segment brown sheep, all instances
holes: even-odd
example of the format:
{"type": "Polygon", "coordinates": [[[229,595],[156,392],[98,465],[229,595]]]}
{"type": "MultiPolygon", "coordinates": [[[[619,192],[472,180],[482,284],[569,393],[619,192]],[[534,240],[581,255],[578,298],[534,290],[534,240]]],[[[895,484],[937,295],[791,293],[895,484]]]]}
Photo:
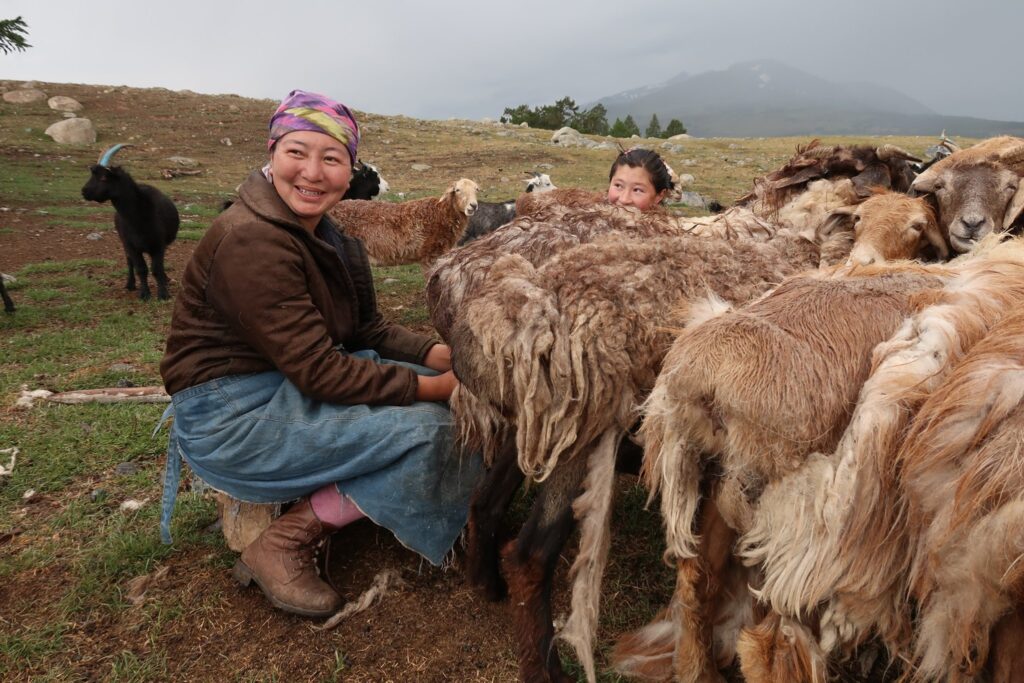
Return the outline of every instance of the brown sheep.
{"type": "MultiPolygon", "coordinates": [[[[713,673],[709,636],[705,632],[707,602],[715,601],[715,587],[698,594],[692,589],[710,578],[702,567],[728,566],[728,557],[703,557],[692,524],[698,509],[702,452],[716,457],[722,471],[704,508],[716,509],[733,532],[746,533],[757,520],[757,500],[765,487],[801,469],[815,451],[833,452],[850,418],[858,393],[871,368],[871,349],[895,331],[905,316],[944,298],[956,300],[965,272],[987,282],[989,294],[1010,286],[1024,271],[1020,245],[994,249],[992,260],[974,260],[961,267],[898,264],[885,268],[858,268],[787,281],[768,297],[741,310],[688,329],[675,343],[648,403],[642,434],[645,440],[645,467],[653,492],[660,489],[671,557],[677,558],[679,586],[673,609],[680,641],[676,648],[677,680],[698,680],[713,673]]],[[[795,485],[778,485],[778,495],[800,508],[795,485]]],[[[760,657],[748,650],[746,664],[767,661],[802,661],[802,657],[760,657]]],[[[802,516],[778,514],[780,525],[811,524],[806,513],[802,516]]],[[[824,676],[825,662],[820,660],[814,668],[817,676],[824,676]]],[[[790,632],[801,631],[799,622],[785,625],[790,632]]],[[[797,549],[813,540],[794,538],[797,549]]],[[[785,638],[794,648],[803,637],[785,638]]],[[[717,544],[727,554],[731,544],[717,544]]]]}
{"type": "MultiPolygon", "coordinates": [[[[517,255],[507,255],[495,262],[488,281],[468,303],[452,329],[453,367],[463,383],[451,406],[461,430],[490,436],[496,413],[513,425],[517,448],[505,452],[509,462],[497,462],[491,476],[509,477],[518,456],[518,470],[545,481],[543,493],[519,537],[502,551],[520,640],[520,669],[523,680],[559,679],[560,665],[548,655],[552,633],[549,603],[544,599],[559,552],[573,526],[573,511],[583,524],[580,555],[574,569],[573,610],[562,634],[574,647],[590,679],[593,675],[592,639],[607,548],[607,529],[615,448],[635,420],[635,408],[652,385],[674,326],[679,327],[691,312],[686,301],[714,290],[733,303],[748,300],[767,290],[788,273],[818,266],[818,246],[800,237],[781,235],[768,242],[677,236],[635,240],[618,232],[563,252],[536,268],[517,255]],[[481,426],[478,406],[463,411],[463,392],[480,393],[496,405],[481,426]],[[572,504],[582,486],[586,493],[572,504]]],[[[475,498],[471,515],[470,549],[481,529],[477,522],[483,502],[475,498]]],[[[478,582],[493,589],[494,577],[473,577],[478,582]]],[[[486,450],[500,451],[500,443],[486,450]]]]}
{"type": "Polygon", "coordinates": [[[588,208],[595,204],[607,203],[607,196],[605,192],[588,190],[577,188],[558,188],[542,193],[523,193],[515,200],[515,217],[530,217],[543,210],[554,205],[578,208],[588,208]]]}
{"type": "Polygon", "coordinates": [[[427,198],[398,203],[392,203],[367,200],[348,200],[337,204],[328,213],[343,233],[359,238],[364,242],[372,262],[376,265],[399,265],[413,263],[428,264],[452,247],[465,230],[468,219],[476,211],[478,186],[471,180],[463,178],[450,185],[439,199],[427,198]]]}
{"type": "Polygon", "coordinates": [[[874,348],[872,376],[861,388],[856,410],[833,456],[813,455],[792,474],[767,485],[754,520],[738,547],[745,561],[763,568],[762,598],[783,613],[796,618],[826,603],[819,625],[822,649],[827,653],[839,646],[848,649],[877,631],[892,652],[902,657],[907,653],[910,629],[910,609],[904,598],[913,536],[899,491],[900,453],[903,436],[922,402],[952,369],[958,360],[1001,319],[1024,304],[1024,246],[1018,243],[996,246],[999,239],[991,238],[985,254],[951,264],[959,275],[936,303],[907,320],[892,338],[874,348]]]}
{"type": "Polygon", "coordinates": [[[904,487],[912,527],[920,530],[910,587],[920,609],[915,647],[919,679],[969,681],[980,679],[986,664],[991,680],[1007,683],[1024,679],[1024,621],[1024,465],[1021,446],[1024,422],[1024,313],[1007,317],[978,343],[920,409],[901,455],[904,487]]]}
{"type": "Polygon", "coordinates": [[[991,232],[1012,229],[1024,209],[1024,184],[1020,181],[1024,173],[1024,139],[1005,136],[986,140],[972,147],[957,151],[937,162],[917,177],[912,186],[913,191],[920,194],[933,195],[938,206],[939,221],[954,251],[961,253],[969,251],[982,238],[991,232]]]}
{"type": "Polygon", "coordinates": [[[863,202],[852,207],[833,210],[833,216],[839,217],[846,216],[854,223],[853,234],[856,245],[852,249],[847,260],[849,264],[868,265],[890,261],[916,258],[926,247],[930,247],[936,260],[945,260],[950,253],[944,237],[938,226],[934,210],[926,199],[910,197],[904,194],[886,191],[878,191],[863,202]]]}

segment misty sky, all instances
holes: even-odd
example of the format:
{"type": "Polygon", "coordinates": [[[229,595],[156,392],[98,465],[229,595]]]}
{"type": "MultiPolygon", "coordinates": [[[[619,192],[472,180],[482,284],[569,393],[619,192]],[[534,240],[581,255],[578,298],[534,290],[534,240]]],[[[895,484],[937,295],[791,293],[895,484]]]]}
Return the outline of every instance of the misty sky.
{"type": "Polygon", "coordinates": [[[280,99],[293,87],[323,92],[365,112],[432,118],[499,116],[505,106],[547,104],[567,94],[583,104],[620,91],[665,80],[682,71],[693,74],[751,60],[774,59],[836,82],[863,81],[895,88],[941,114],[1024,121],[1024,91],[1017,69],[1024,3],[1017,0],[862,0],[855,2],[776,0],[706,0],[702,2],[638,0],[575,0],[540,2],[337,0],[219,2],[214,0],[0,0],[0,19],[21,15],[29,26],[30,50],[0,56],[0,79],[160,87],[280,99]]]}

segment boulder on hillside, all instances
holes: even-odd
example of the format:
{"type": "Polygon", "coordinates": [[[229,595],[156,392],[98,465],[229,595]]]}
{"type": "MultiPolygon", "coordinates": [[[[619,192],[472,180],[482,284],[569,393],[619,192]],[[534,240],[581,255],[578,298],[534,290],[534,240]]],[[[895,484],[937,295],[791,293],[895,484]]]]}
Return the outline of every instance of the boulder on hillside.
{"type": "Polygon", "coordinates": [[[60,121],[50,126],[43,132],[52,138],[55,142],[63,144],[74,144],[95,143],[97,138],[96,131],[90,120],[85,118],[76,117],[60,121]]]}
{"type": "Polygon", "coordinates": [[[3,98],[4,102],[21,104],[38,102],[46,99],[46,93],[38,89],[31,88],[27,89],[19,89],[3,93],[3,98]]]}
{"type": "Polygon", "coordinates": [[[48,106],[53,110],[63,112],[77,112],[83,110],[83,105],[73,98],[65,96],[55,96],[48,99],[48,106]]]}

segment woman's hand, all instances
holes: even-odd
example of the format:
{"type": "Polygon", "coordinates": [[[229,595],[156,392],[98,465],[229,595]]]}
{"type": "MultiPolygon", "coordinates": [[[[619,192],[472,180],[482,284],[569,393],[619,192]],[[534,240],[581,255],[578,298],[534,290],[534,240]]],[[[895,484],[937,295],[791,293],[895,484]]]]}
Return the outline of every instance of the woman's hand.
{"type": "Polygon", "coordinates": [[[450,371],[452,367],[451,362],[451,350],[449,346],[438,343],[431,347],[428,351],[424,359],[424,365],[429,368],[442,372],[450,371]]]}
{"type": "Polygon", "coordinates": [[[419,375],[415,399],[421,401],[447,401],[458,384],[458,381],[450,370],[439,375],[433,376],[419,375]]]}

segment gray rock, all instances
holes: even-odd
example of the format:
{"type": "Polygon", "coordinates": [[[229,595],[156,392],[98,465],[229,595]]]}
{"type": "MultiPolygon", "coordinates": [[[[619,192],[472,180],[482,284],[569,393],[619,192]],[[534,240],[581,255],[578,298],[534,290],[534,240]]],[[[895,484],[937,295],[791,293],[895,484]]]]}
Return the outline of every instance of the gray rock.
{"type": "Polygon", "coordinates": [[[696,192],[688,191],[683,191],[681,195],[680,203],[685,206],[703,209],[707,210],[707,203],[706,199],[696,192]]]}
{"type": "Polygon", "coordinates": [[[240,108],[236,105],[235,104],[231,104],[230,106],[229,104],[228,110],[233,113],[237,113],[240,112],[240,108]]]}
{"type": "Polygon", "coordinates": [[[228,137],[223,137],[225,138],[221,138],[219,142],[223,145],[228,146],[232,146],[232,142],[230,138],[228,137]]]}
{"type": "Polygon", "coordinates": [[[55,96],[49,98],[47,102],[50,109],[62,112],[77,112],[83,110],[83,105],[73,98],[65,96],[55,96]]]}
{"type": "Polygon", "coordinates": [[[685,133],[681,134],[675,135],[668,138],[666,138],[670,141],[681,140],[686,140],[691,139],[691,135],[685,133]]]}
{"type": "Polygon", "coordinates": [[[115,363],[108,367],[109,372],[136,372],[136,366],[126,363],[115,363]]]}
{"type": "Polygon", "coordinates": [[[118,475],[133,475],[140,471],[140,467],[136,462],[127,462],[119,463],[115,468],[115,473],[118,475]]]}
{"type": "Polygon", "coordinates": [[[45,100],[47,96],[45,92],[34,88],[23,89],[15,90],[3,93],[3,100],[9,103],[24,104],[38,102],[45,100]]]}
{"type": "Polygon", "coordinates": [[[421,172],[430,170],[432,168],[430,165],[422,163],[413,163],[410,168],[415,171],[421,172]]]}
{"type": "Polygon", "coordinates": [[[97,232],[92,232],[94,233],[89,233],[85,238],[92,241],[96,241],[102,239],[102,234],[97,232]]]}
{"type": "Polygon", "coordinates": [[[177,166],[185,168],[197,168],[200,164],[198,161],[184,156],[173,156],[166,159],[166,160],[177,165],[177,166]]]}
{"type": "Polygon", "coordinates": [[[696,178],[691,174],[680,174],[679,177],[679,182],[681,187],[685,187],[694,183],[696,178]]]}
{"type": "Polygon", "coordinates": [[[75,117],[77,118],[66,119],[53,124],[43,132],[52,138],[55,142],[63,144],[88,144],[96,142],[97,134],[92,122],[88,118],[75,117]]]}
{"type": "Polygon", "coordinates": [[[66,119],[72,118],[76,118],[78,115],[74,112],[63,112],[62,116],[66,119]]]}

